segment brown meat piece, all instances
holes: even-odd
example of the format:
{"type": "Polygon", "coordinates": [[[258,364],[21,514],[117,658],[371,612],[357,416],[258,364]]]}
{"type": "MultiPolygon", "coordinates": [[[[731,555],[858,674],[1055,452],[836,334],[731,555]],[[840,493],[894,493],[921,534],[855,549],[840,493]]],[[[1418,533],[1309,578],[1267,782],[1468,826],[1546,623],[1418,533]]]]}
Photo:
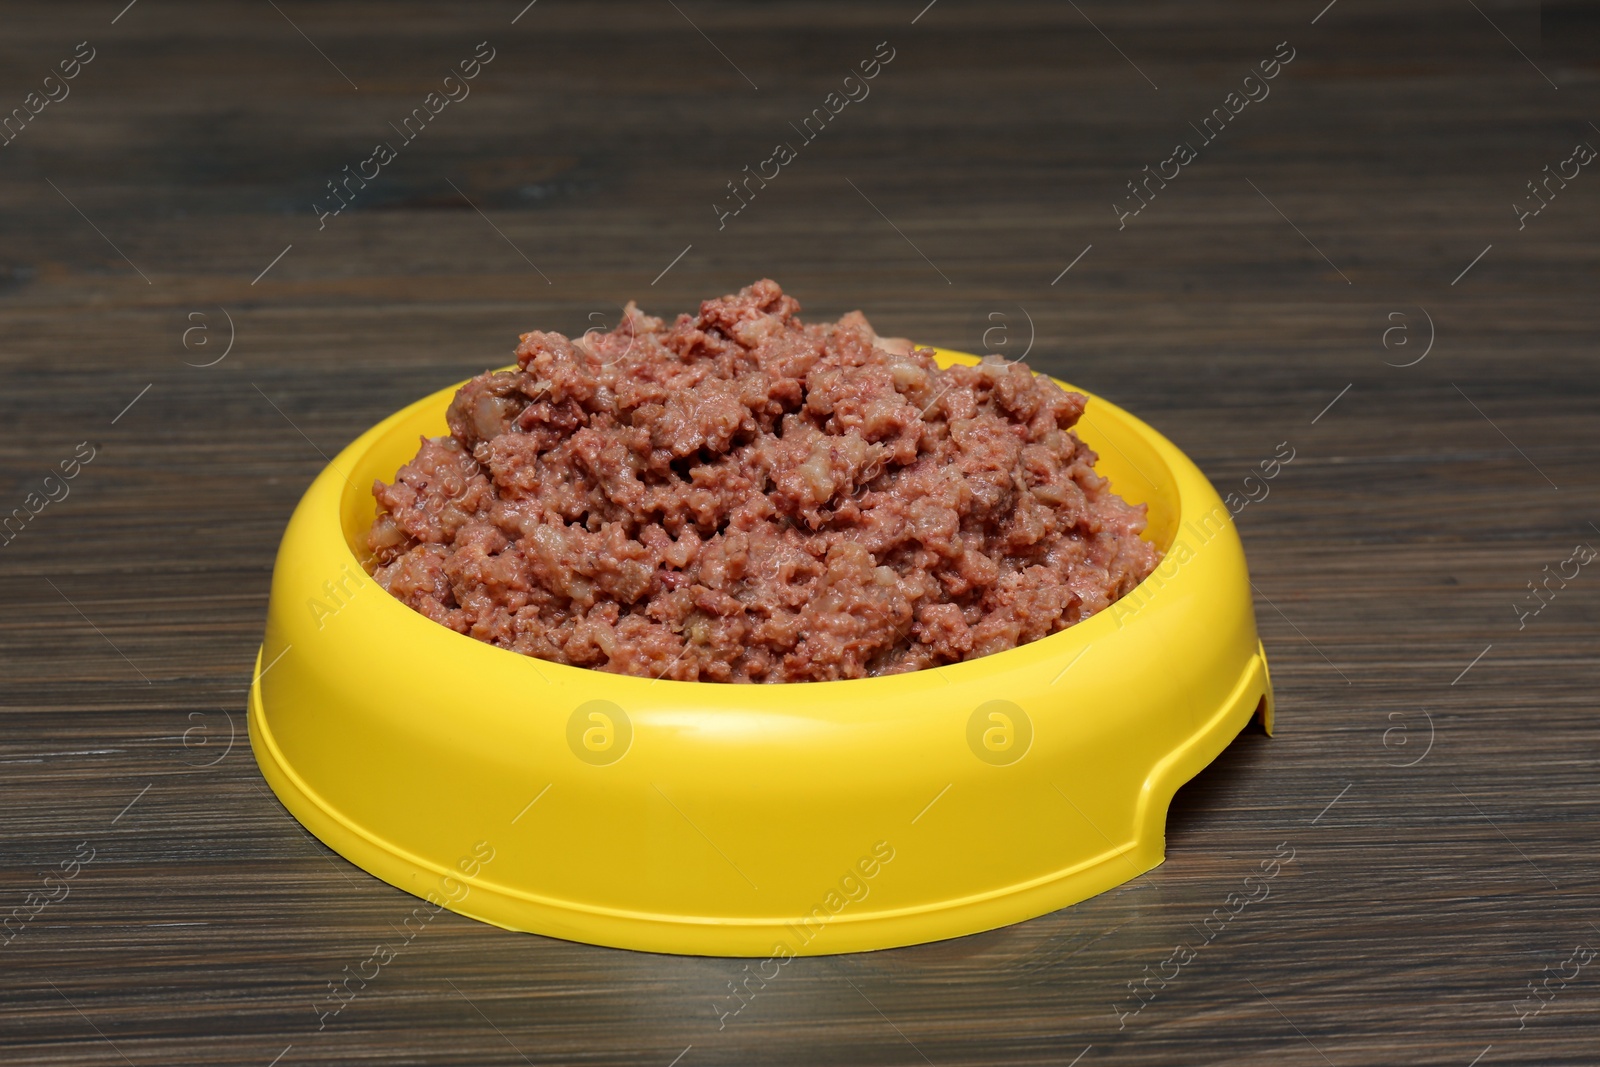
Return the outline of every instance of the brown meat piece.
{"type": "Polygon", "coordinates": [[[983,656],[1038,639],[1103,610],[1154,570],[1160,553],[1141,538],[1145,507],[1127,505],[1094,470],[1095,455],[1072,431],[1086,400],[1019,365],[996,360],[939,370],[929,350],[877,335],[859,311],[827,324],[802,324],[797,302],[766,279],[667,324],[629,305],[617,329],[575,339],[540,331],[522,335],[516,371],[485,373],[462,387],[448,409],[450,436],[427,441],[389,485],[374,485],[380,511],[369,536],[372,573],[398,600],[458,632],[538,658],[614,672],[687,680],[747,682],[812,681],[895,673],[983,656]]]}

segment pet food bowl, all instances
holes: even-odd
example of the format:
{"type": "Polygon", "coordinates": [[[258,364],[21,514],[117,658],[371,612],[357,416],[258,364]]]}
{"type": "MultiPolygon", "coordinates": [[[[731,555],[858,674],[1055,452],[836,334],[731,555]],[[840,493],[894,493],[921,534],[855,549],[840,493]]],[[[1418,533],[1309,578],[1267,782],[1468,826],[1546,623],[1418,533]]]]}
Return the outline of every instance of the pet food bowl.
{"type": "MultiPolygon", "coordinates": [[[[1054,635],[981,659],[894,676],[811,683],[747,684],[654,681],[536,660],[459,635],[402,605],[366,575],[359,560],[376,505],[369,488],[412,458],[420,435],[442,435],[454,385],[407,407],[360,436],[317,476],[290,520],[275,564],[265,634],[250,695],[250,737],[262,774],[290,813],[330,848],[373,875],[430,903],[501,927],[606,946],[670,953],[782,958],[888,948],[970,934],[1042,915],[1105,891],[1160,864],[1169,800],[1257,714],[1270,733],[1274,704],[1239,537],[1218,494],[1191,461],[1149,425],[1092,395],[1078,429],[1119,495],[1149,507],[1146,537],[1166,553],[1157,571],[1113,607],[1054,635]]],[[[977,358],[939,351],[942,366],[977,358]]]]}

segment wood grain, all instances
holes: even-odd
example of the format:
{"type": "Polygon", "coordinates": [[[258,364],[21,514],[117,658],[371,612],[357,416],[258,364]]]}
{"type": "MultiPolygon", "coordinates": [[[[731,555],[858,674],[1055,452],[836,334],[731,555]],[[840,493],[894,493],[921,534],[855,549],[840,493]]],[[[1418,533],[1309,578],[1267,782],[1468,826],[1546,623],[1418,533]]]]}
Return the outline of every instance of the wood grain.
{"type": "Polygon", "coordinates": [[[86,38],[97,56],[0,154],[1,513],[19,505],[84,440],[95,458],[0,551],[0,917],[86,842],[95,858],[0,950],[0,1060],[20,1064],[1045,1064],[1593,1064],[1600,1044],[1600,962],[1549,982],[1535,1015],[1514,1006],[1582,946],[1598,947],[1595,650],[1600,575],[1586,569],[1519,630],[1526,584],[1600,536],[1595,419],[1600,178],[1586,169],[1520,230],[1510,205],[1581,140],[1600,146],[1595,5],[1506,6],[1499,3],[1155,4],[773,3],[205,3],[11,5],[0,50],[0,114],[14,106],[86,38]],[[278,534],[322,458],[410,399],[502,361],[524,329],[582,330],[629,299],[668,314],[767,275],[821,316],[861,307],[882,331],[958,348],[998,347],[1124,404],[1184,447],[1226,493],[1286,440],[1297,457],[1240,516],[1279,699],[1279,736],[1246,733],[1178,798],[1163,867],[1111,893],[1021,926],[921,948],[796,963],[722,1028],[715,1007],[742,963],[633,954],[508,933],[444,913],[323,1030],[313,1002],[411,910],[412,900],[346,863],[302,832],[264,788],[243,738],[243,710],[278,534]],[[485,39],[496,59],[345,211],[319,230],[312,202],[485,39]],[[791,165],[720,231],[712,204],[883,40],[896,57],[791,165]],[[1284,40],[1296,58],[1121,231],[1112,202],[1284,40]],[[1211,940],[1198,929],[1282,843],[1295,857],[1211,940]],[[1157,972],[1181,941],[1201,947],[1138,1013],[1129,984],[1157,972]]]}

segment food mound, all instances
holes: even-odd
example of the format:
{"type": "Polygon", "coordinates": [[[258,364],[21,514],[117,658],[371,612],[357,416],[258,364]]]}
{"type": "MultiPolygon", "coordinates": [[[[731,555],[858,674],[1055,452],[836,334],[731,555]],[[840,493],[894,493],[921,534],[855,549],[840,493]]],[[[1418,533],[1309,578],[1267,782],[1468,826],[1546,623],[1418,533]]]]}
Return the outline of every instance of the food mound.
{"type": "Polygon", "coordinates": [[[1023,366],[996,360],[939,370],[930,350],[877,335],[859,311],[827,324],[802,324],[797,301],[765,279],[667,324],[628,305],[616,330],[573,338],[539,331],[522,335],[514,371],[485,373],[463,385],[448,409],[449,436],[427,440],[391,484],[375,483],[379,512],[369,534],[373,577],[402,603],[462,634],[543,660],[653,678],[725,682],[799,682],[891,674],[981,657],[1041,638],[1106,608],[1155,569],[1160,554],[1140,537],[1146,508],[1124,502],[1094,470],[1095,454],[1071,431],[1087,401],[1023,366]]]}

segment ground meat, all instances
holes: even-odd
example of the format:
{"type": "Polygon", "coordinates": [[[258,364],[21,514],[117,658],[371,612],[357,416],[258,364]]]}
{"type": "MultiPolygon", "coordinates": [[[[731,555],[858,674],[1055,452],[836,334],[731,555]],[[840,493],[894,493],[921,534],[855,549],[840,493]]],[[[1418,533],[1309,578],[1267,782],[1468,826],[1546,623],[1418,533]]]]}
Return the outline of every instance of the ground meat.
{"type": "Polygon", "coordinates": [[[374,484],[379,512],[368,537],[374,578],[403,603],[460,633],[540,659],[653,678],[729,682],[815,681],[896,673],[985,656],[1046,636],[1104,609],[1154,570],[1160,554],[1141,538],[1146,509],[1126,504],[1094,470],[1095,455],[1072,431],[1086,400],[1022,366],[991,358],[979,366],[938,369],[929,350],[877,335],[859,311],[830,324],[801,324],[798,303],[766,279],[667,324],[629,305],[615,331],[572,339],[552,332],[522,335],[515,371],[484,373],[461,388],[448,409],[449,437],[427,440],[391,484],[374,484]]]}

